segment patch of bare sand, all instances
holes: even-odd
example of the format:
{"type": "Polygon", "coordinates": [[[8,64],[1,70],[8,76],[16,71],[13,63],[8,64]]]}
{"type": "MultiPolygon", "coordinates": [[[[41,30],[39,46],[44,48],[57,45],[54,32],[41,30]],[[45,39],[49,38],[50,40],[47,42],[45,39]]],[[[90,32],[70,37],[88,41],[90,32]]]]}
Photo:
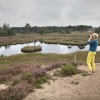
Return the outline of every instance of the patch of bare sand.
{"type": "MultiPolygon", "coordinates": [[[[56,77],[57,80],[53,81],[49,81],[52,83],[50,84],[47,83],[43,84],[43,89],[36,89],[36,91],[32,93],[28,96],[23,100],[100,100],[100,64],[96,64],[97,70],[97,72],[91,75],[86,76],[82,76],[82,74],[78,74],[73,76],[74,77],[63,77],[65,78],[56,77]]],[[[87,66],[80,66],[77,68],[87,71],[87,66]]]]}
{"type": "Polygon", "coordinates": [[[0,85],[0,90],[2,90],[7,89],[9,85],[1,84],[0,85]]]}

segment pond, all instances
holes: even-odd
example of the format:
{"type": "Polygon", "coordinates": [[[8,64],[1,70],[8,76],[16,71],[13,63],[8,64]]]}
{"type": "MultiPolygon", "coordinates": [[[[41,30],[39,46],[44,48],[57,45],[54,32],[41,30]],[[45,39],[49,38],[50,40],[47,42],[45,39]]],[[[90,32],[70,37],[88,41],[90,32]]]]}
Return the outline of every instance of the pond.
{"type": "MultiPolygon", "coordinates": [[[[42,51],[38,52],[41,53],[50,53],[65,54],[70,53],[78,51],[86,51],[90,48],[89,47],[88,45],[84,46],[74,46],[68,45],[54,44],[50,44],[42,43],[38,41],[38,42],[35,43],[36,46],[40,45],[41,47],[42,45],[42,51]]],[[[23,48],[25,46],[34,46],[34,42],[30,42],[32,43],[19,44],[15,45],[3,46],[0,47],[0,55],[11,56],[9,55],[17,54],[21,54],[22,52],[21,53],[21,48],[23,48]]],[[[100,46],[99,45],[97,50],[99,51],[100,50],[100,46]]]]}

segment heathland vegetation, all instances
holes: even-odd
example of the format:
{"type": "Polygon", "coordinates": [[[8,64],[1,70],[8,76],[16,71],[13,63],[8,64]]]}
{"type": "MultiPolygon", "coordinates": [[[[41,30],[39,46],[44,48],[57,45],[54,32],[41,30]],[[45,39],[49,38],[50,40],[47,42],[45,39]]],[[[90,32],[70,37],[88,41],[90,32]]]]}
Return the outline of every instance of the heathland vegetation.
{"type": "MultiPolygon", "coordinates": [[[[49,54],[33,53],[21,54],[9,56],[1,56],[0,59],[0,84],[7,84],[8,86],[8,88],[4,90],[0,90],[0,99],[5,100],[20,100],[26,96],[31,92],[33,92],[35,88],[42,88],[41,84],[42,85],[45,82],[49,82],[49,79],[53,79],[54,78],[48,74],[50,73],[47,73],[53,69],[60,68],[59,73],[58,73],[61,77],[64,76],[68,76],[72,75],[77,74],[80,72],[77,68],[76,65],[79,65],[86,64],[87,51],[81,52],[77,52],[69,54],[49,54]],[[73,58],[76,57],[76,59],[73,58]]],[[[0,35],[0,45],[2,46],[6,45],[24,43],[34,41],[34,47],[35,45],[35,41],[45,42],[46,43],[60,44],[81,45],[85,45],[88,38],[90,34],[92,34],[94,31],[92,27],[90,26],[81,26],[83,25],[78,26],[58,27],[51,26],[49,27],[32,27],[28,24],[26,24],[25,27],[15,27],[11,28],[6,25],[8,27],[6,28],[1,27],[0,30],[0,31],[3,35],[0,35]],[[5,35],[2,32],[2,30],[9,33],[8,30],[10,30],[14,32],[13,36],[11,35],[5,35]]],[[[96,56],[96,62],[100,62],[100,52],[96,52],[98,53],[96,56]]],[[[32,49],[33,51],[33,48],[31,48],[28,50],[32,49]]]]}
{"type": "MultiPolygon", "coordinates": [[[[48,74],[48,71],[51,71],[52,69],[61,68],[58,73],[61,77],[64,76],[68,76],[80,73],[80,72],[77,68],[76,64],[72,63],[74,62],[74,57],[76,54],[76,61],[77,65],[87,64],[86,63],[87,52],[74,52],[76,53],[66,54],[44,54],[36,53],[24,54],[14,55],[7,57],[0,57],[0,84],[6,84],[8,85],[8,89],[4,90],[0,90],[0,98],[3,100],[11,100],[9,99],[16,100],[20,100],[26,96],[30,93],[34,91],[35,88],[42,88],[42,84],[45,82],[49,82],[50,79],[53,79],[53,77],[48,74]]],[[[97,52],[98,55],[96,55],[96,62],[100,62],[100,52],[97,52]]],[[[82,70],[81,72],[83,73],[82,70]]],[[[54,74],[55,76],[55,73],[54,74]]]]}
{"type": "MultiPolygon", "coordinates": [[[[67,44],[70,45],[86,45],[86,42],[90,34],[92,34],[92,32],[86,32],[88,31],[82,32],[78,32],[78,31],[76,32],[72,32],[69,34],[51,33],[53,34],[48,33],[50,34],[45,34],[43,35],[34,33],[28,34],[16,34],[16,36],[2,37],[0,37],[0,45],[2,46],[6,45],[4,46],[8,45],[21,44],[31,42],[36,41],[44,42],[50,44],[59,44],[57,43],[67,45],[67,44]]],[[[100,42],[100,39],[98,39],[99,40],[100,42]]],[[[34,43],[35,46],[35,42],[34,43]]]]}
{"type": "Polygon", "coordinates": [[[0,29],[0,36],[3,36],[1,37],[0,38],[0,44],[1,46],[4,45],[16,44],[29,42],[36,41],[44,42],[49,44],[51,43],[55,44],[60,43],[58,44],[63,44],[68,45],[66,44],[73,45],[85,45],[87,40],[88,36],[97,29],[93,30],[95,29],[91,26],[82,25],[74,26],[67,26],[63,27],[65,26],[60,27],[56,26],[38,27],[37,26],[31,27],[28,23],[23,27],[13,27],[9,28],[11,27],[7,24],[4,24],[0,29]],[[8,37],[5,36],[10,36],[8,37]],[[4,36],[6,37],[3,37],[4,36]]]}

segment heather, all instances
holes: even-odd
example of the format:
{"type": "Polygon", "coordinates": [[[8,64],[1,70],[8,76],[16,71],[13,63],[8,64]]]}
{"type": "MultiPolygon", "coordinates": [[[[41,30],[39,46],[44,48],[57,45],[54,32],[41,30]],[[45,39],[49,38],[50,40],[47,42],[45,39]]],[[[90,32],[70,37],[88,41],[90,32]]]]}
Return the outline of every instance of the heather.
{"type": "MultiPolygon", "coordinates": [[[[46,82],[48,82],[48,80],[52,79],[53,75],[52,77],[48,72],[53,70],[54,69],[61,69],[56,73],[59,74],[61,76],[68,76],[73,75],[81,72],[79,70],[78,71],[76,65],[85,64],[86,64],[86,60],[87,54],[89,52],[74,52],[76,53],[66,54],[42,54],[34,53],[24,54],[14,55],[7,57],[6,56],[0,57],[0,84],[6,84],[10,86],[5,90],[1,90],[0,93],[0,98],[2,98],[2,100],[20,100],[25,97],[30,93],[35,91],[36,88],[42,88],[42,84],[46,82]],[[74,58],[76,54],[76,63],[74,63],[74,58]]],[[[96,62],[99,62],[100,60],[100,52],[97,52],[98,55],[96,55],[96,62]]]]}
{"type": "Polygon", "coordinates": [[[47,72],[52,70],[53,69],[61,67],[62,65],[66,65],[68,63],[62,62],[58,62],[54,63],[42,68],[43,67],[37,67],[36,65],[26,64],[22,64],[22,63],[10,66],[9,67],[9,68],[4,69],[0,71],[0,83],[3,83],[9,85],[9,87],[5,90],[1,90],[0,93],[0,98],[3,100],[20,100],[26,96],[31,92],[33,92],[35,88],[42,88],[42,86],[41,85],[46,82],[47,82],[47,80],[51,78],[49,74],[47,72]]]}

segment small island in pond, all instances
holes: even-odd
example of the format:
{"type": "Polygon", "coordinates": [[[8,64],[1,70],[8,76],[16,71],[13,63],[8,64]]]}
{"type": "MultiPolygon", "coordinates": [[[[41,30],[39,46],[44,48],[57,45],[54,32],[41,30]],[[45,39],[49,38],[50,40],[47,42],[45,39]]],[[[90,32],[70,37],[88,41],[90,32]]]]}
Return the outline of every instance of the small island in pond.
{"type": "Polygon", "coordinates": [[[42,49],[42,47],[40,46],[26,46],[22,48],[21,51],[25,53],[35,52],[43,50],[42,49]]]}

